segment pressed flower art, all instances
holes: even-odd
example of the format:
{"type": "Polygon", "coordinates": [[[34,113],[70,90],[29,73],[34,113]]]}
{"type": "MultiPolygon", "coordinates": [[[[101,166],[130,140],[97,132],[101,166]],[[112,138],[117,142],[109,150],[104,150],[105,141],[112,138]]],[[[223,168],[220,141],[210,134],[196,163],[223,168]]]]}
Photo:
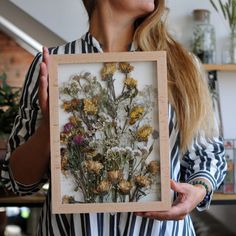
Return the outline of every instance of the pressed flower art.
{"type": "Polygon", "coordinates": [[[52,190],[53,208],[53,213],[102,212],[141,211],[152,210],[154,206],[160,210],[169,210],[170,202],[168,132],[167,86],[165,68],[164,55],[159,52],[149,53],[147,58],[143,61],[141,52],[139,53],[103,54],[75,56],[52,56],[53,60],[57,59],[58,67],[51,60],[50,85],[50,114],[52,190]],[[78,57],[78,64],[75,59],[78,57]]]}
{"type": "Polygon", "coordinates": [[[80,72],[70,77],[67,82],[63,83],[60,89],[60,98],[62,102],[61,108],[67,113],[68,119],[61,129],[61,170],[64,176],[73,179],[74,191],[73,196],[62,195],[62,202],[69,203],[123,202],[132,201],[138,201],[150,193],[157,192],[159,183],[159,170],[158,153],[155,153],[157,160],[152,160],[150,157],[158,140],[158,131],[152,122],[153,110],[156,105],[157,99],[157,91],[151,84],[139,89],[138,80],[131,76],[135,68],[131,63],[125,62],[119,62],[117,63],[107,63],[101,64],[101,75],[94,75],[88,71],[80,72]],[[115,88],[116,80],[121,80],[122,87],[120,91],[115,88]]]}

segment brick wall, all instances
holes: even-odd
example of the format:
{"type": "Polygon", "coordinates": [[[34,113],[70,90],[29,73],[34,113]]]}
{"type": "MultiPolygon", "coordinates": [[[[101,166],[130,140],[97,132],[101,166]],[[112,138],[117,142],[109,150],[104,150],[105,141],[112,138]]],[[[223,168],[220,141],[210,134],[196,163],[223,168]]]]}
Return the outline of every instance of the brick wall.
{"type": "Polygon", "coordinates": [[[4,71],[7,75],[7,80],[10,85],[14,87],[22,87],[25,77],[25,75],[32,61],[34,56],[21,47],[11,38],[4,33],[5,32],[0,31],[0,74],[4,71]]]}

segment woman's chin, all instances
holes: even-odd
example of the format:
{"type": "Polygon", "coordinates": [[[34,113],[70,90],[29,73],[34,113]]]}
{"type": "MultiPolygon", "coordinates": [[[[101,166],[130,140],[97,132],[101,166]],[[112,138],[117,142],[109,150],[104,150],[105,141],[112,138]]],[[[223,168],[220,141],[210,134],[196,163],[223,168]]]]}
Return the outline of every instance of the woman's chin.
{"type": "Polygon", "coordinates": [[[144,15],[145,15],[154,11],[155,7],[155,5],[153,1],[145,1],[147,2],[144,1],[142,10],[144,11],[144,15]]]}

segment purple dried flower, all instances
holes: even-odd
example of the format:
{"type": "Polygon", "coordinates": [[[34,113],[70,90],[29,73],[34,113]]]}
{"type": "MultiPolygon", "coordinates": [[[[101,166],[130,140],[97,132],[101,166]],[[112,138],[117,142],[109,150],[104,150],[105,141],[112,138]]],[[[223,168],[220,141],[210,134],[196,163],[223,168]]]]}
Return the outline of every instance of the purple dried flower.
{"type": "Polygon", "coordinates": [[[76,144],[80,144],[78,145],[82,144],[82,143],[84,140],[83,136],[79,135],[78,135],[73,138],[73,142],[76,144]]]}
{"type": "Polygon", "coordinates": [[[68,123],[64,125],[64,132],[70,132],[73,127],[74,129],[74,125],[72,123],[68,123]]]}

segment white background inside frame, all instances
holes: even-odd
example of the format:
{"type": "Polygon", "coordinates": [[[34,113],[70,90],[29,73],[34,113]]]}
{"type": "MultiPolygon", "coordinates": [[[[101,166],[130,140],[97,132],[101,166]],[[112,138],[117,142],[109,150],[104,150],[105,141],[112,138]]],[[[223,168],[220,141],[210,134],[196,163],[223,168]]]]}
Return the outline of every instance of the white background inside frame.
{"type": "MultiPolygon", "coordinates": [[[[59,88],[66,82],[75,75],[84,74],[82,73],[88,72],[97,77],[98,81],[101,81],[101,70],[103,66],[102,61],[101,63],[71,64],[58,64],[58,82],[59,88]]],[[[157,88],[157,67],[156,62],[148,61],[143,62],[130,62],[131,65],[134,66],[134,70],[130,74],[130,76],[138,81],[138,91],[142,90],[146,85],[151,85],[155,88],[157,88]]],[[[61,186],[61,200],[64,195],[73,196],[76,201],[81,201],[82,197],[82,193],[80,191],[74,192],[75,186],[72,176],[68,175],[66,176],[61,173],[61,178],[60,182],[61,186]]],[[[141,198],[138,202],[153,201],[161,201],[161,194],[160,183],[156,187],[155,191],[150,192],[147,196],[141,198]]],[[[59,100],[59,123],[60,131],[62,131],[65,124],[69,122],[68,119],[71,116],[63,110],[62,105],[63,104],[61,100],[59,100]]],[[[118,95],[122,92],[124,78],[125,78],[124,74],[119,72],[115,72],[114,77],[115,79],[114,84],[116,94],[118,95]]],[[[152,113],[152,127],[158,130],[158,108],[157,103],[152,113]]],[[[158,139],[152,153],[148,158],[148,161],[153,160],[159,160],[159,147],[158,139]]]]}

